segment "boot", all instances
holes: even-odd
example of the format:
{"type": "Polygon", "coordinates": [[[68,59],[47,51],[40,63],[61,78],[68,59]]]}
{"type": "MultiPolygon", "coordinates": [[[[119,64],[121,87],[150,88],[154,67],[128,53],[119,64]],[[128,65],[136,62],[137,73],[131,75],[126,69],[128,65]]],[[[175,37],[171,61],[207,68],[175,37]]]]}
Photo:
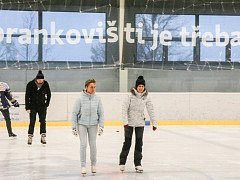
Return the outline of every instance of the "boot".
{"type": "Polygon", "coordinates": [[[86,167],[82,167],[81,170],[82,177],[83,176],[87,175],[86,174],[86,167]]]}
{"type": "Polygon", "coordinates": [[[32,139],[33,135],[29,134],[28,137],[28,139],[27,144],[30,145],[32,144],[32,139]]]}
{"type": "Polygon", "coordinates": [[[135,167],[136,172],[141,173],[143,172],[143,167],[140,165],[139,165],[135,167]]]}
{"type": "Polygon", "coordinates": [[[41,142],[42,144],[46,144],[46,138],[45,140],[46,135],[47,134],[43,133],[41,135],[41,142]]]}
{"type": "Polygon", "coordinates": [[[92,165],[94,166],[91,166],[91,170],[94,175],[96,172],[96,166],[92,165]]]}
{"type": "Polygon", "coordinates": [[[120,165],[119,167],[121,172],[125,171],[125,165],[120,165]]]}
{"type": "Polygon", "coordinates": [[[16,134],[12,133],[10,133],[9,136],[11,138],[16,138],[18,136],[16,134]]]}

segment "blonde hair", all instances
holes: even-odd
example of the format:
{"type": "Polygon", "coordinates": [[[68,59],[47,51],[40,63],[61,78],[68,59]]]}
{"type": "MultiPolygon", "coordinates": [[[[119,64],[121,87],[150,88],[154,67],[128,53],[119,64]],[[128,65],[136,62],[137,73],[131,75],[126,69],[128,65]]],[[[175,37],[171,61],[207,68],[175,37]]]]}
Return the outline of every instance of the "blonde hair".
{"type": "Polygon", "coordinates": [[[95,79],[91,78],[93,79],[88,79],[85,83],[85,88],[89,86],[90,83],[96,83],[95,79]]]}

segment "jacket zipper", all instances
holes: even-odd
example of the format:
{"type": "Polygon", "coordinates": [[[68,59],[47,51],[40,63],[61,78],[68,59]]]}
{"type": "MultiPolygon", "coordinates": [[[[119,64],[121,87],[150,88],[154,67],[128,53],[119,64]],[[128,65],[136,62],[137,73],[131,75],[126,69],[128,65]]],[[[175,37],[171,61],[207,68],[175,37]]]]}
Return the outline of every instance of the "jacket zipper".
{"type": "Polygon", "coordinates": [[[90,96],[90,117],[89,124],[90,126],[91,116],[91,94],[90,96]]]}

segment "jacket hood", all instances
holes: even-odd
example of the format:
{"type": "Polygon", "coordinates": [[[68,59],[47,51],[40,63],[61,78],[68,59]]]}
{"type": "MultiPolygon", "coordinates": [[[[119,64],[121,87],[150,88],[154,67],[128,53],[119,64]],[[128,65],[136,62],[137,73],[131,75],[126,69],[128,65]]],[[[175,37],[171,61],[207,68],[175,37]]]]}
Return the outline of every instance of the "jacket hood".
{"type": "MultiPolygon", "coordinates": [[[[130,92],[135,96],[138,96],[136,95],[141,93],[138,93],[136,89],[134,88],[132,88],[130,92]]],[[[148,91],[145,89],[143,92],[142,94],[141,92],[142,96],[143,97],[148,95],[148,91]]]]}

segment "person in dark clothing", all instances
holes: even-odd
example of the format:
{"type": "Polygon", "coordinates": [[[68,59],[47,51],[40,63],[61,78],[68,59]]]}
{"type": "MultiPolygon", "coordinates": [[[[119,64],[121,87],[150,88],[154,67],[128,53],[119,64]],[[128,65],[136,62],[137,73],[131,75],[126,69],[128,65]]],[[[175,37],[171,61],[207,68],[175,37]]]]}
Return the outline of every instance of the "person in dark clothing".
{"type": "Polygon", "coordinates": [[[27,84],[25,96],[25,108],[26,110],[29,114],[30,118],[30,122],[28,132],[28,144],[31,145],[32,143],[32,138],[34,133],[34,129],[36,120],[36,116],[38,113],[39,117],[40,126],[41,142],[42,144],[46,144],[46,138],[45,140],[46,134],[46,120],[47,108],[49,105],[51,97],[51,91],[48,83],[45,79],[44,81],[44,76],[41,70],[39,70],[39,71],[35,79],[34,79],[27,84]]]}
{"type": "Polygon", "coordinates": [[[10,105],[8,101],[10,101],[14,107],[19,107],[19,102],[18,104],[17,100],[12,97],[11,91],[7,83],[1,82],[0,83],[0,111],[2,114],[6,122],[6,125],[9,137],[17,137],[17,135],[12,132],[11,121],[10,115],[9,111],[10,105]]]}

